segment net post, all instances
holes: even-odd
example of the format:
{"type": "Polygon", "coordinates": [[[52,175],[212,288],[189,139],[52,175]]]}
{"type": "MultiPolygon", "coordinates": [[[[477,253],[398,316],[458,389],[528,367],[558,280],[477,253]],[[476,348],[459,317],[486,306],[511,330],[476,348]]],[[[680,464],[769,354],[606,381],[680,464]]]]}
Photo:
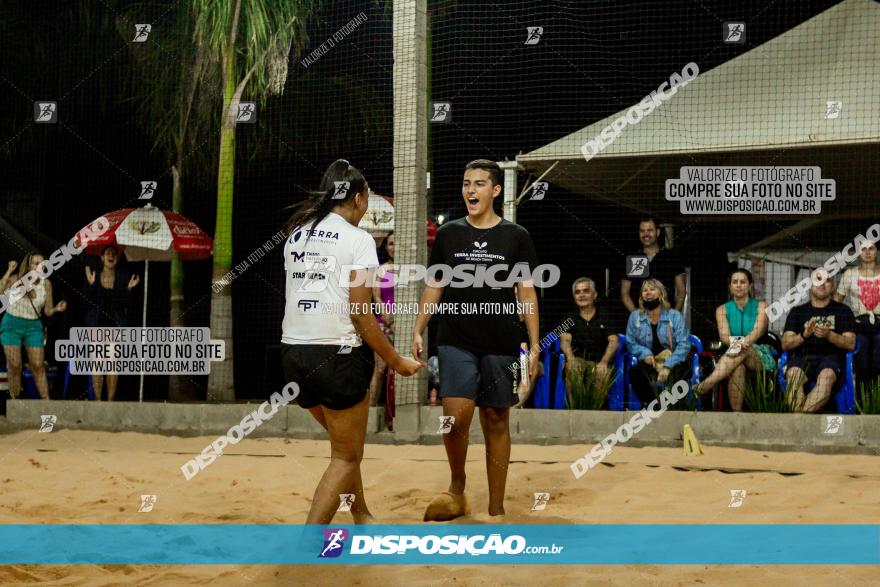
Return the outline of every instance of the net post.
{"type": "MultiPolygon", "coordinates": [[[[393,78],[394,110],[393,181],[395,209],[396,264],[424,264],[427,260],[426,225],[427,212],[426,191],[426,177],[428,161],[428,116],[426,36],[427,13],[426,0],[400,0],[393,4],[393,43],[394,55],[393,78]]],[[[420,427],[420,409],[427,394],[427,373],[422,370],[412,377],[395,376],[395,435],[404,440],[418,440],[420,427]]],[[[399,313],[395,318],[395,347],[401,355],[410,355],[416,316],[408,313],[399,313]]],[[[395,302],[408,305],[418,302],[424,286],[424,282],[414,282],[405,287],[395,287],[395,302]]],[[[427,358],[428,347],[425,343],[422,358],[427,358]]],[[[427,342],[427,329],[422,338],[427,342]]]]}

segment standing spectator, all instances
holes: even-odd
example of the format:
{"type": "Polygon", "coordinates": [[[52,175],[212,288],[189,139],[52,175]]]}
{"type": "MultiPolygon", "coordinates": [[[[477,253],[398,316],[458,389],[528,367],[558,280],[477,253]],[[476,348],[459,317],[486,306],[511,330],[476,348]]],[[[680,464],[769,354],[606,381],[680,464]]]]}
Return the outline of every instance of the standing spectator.
{"type": "Polygon", "coordinates": [[[880,267],[876,266],[877,249],[875,244],[867,242],[862,245],[859,264],[846,270],[843,274],[833,299],[838,302],[846,301],[855,316],[855,331],[861,349],[855,357],[857,373],[862,381],[870,381],[880,376],[880,267]]]}
{"type": "Polygon", "coordinates": [[[845,354],[855,348],[855,322],[852,310],[831,298],[833,283],[827,278],[821,285],[811,285],[809,302],[792,309],[787,317],[781,347],[790,354],[786,375],[788,382],[788,397],[796,412],[816,413],[827,403],[835,383],[841,377],[845,363],[845,354]],[[817,383],[808,396],[802,391],[806,382],[814,379],[817,383]]]}
{"type": "MultiPolygon", "coordinates": [[[[85,267],[86,282],[84,290],[86,298],[90,305],[86,317],[86,327],[124,327],[128,325],[127,312],[130,292],[139,282],[139,276],[135,274],[126,279],[127,275],[117,269],[119,254],[118,249],[112,245],[104,248],[101,255],[102,268],[98,276],[90,266],[85,267]]],[[[118,380],[118,373],[108,373],[106,377],[107,381],[107,401],[114,401],[118,380]]],[[[104,374],[93,373],[92,378],[96,400],[101,402],[104,374]]]]}
{"type": "MultiPolygon", "coordinates": [[[[642,246],[640,253],[648,256],[648,277],[656,279],[663,284],[666,291],[674,294],[674,308],[680,312],[684,305],[686,294],[686,276],[684,268],[678,257],[673,251],[661,248],[658,241],[660,230],[654,218],[649,217],[642,220],[639,224],[639,236],[642,246]]],[[[641,288],[644,278],[626,277],[621,282],[621,300],[629,313],[636,310],[639,303],[641,288]]]]}
{"type": "Polygon", "coordinates": [[[768,345],[755,343],[767,332],[768,320],[766,313],[767,304],[752,297],[753,279],[751,272],[745,269],[737,269],[730,274],[728,282],[731,299],[716,308],[716,320],[719,337],[722,343],[728,346],[728,350],[721,358],[710,376],[700,383],[695,390],[697,394],[704,393],[722,381],[729,378],[728,392],[732,411],[742,411],[746,370],[756,372],[760,370],[771,372],[775,371],[775,362],[768,345]]]}
{"type": "MultiPolygon", "coordinates": [[[[373,289],[373,302],[378,305],[378,310],[375,314],[376,320],[380,329],[392,345],[394,339],[392,306],[394,301],[394,275],[393,270],[395,237],[392,230],[384,239],[379,249],[384,252],[388,260],[377,268],[373,289]]],[[[374,351],[375,366],[370,386],[370,405],[376,407],[382,388],[384,378],[386,382],[386,402],[385,417],[387,429],[391,429],[394,415],[394,391],[393,387],[394,375],[393,371],[389,372],[386,364],[379,353],[374,351]]]]}
{"type": "Polygon", "coordinates": [[[11,286],[33,270],[37,275],[33,287],[20,298],[9,305],[0,325],[0,337],[6,358],[9,390],[13,399],[17,398],[21,388],[22,365],[21,346],[25,347],[29,366],[41,399],[49,399],[44,353],[45,338],[41,312],[50,318],[55,312],[64,312],[67,306],[64,300],[54,303],[52,285],[50,281],[38,276],[45,258],[37,252],[30,252],[24,258],[19,268],[17,279],[12,279],[17,263],[10,260],[6,274],[0,280],[0,291],[7,293],[11,286]]]}
{"type": "Polygon", "coordinates": [[[606,382],[610,372],[609,365],[619,345],[616,329],[606,309],[595,304],[598,297],[594,280],[581,276],[572,283],[573,298],[578,311],[569,316],[575,324],[566,332],[561,335],[561,348],[565,358],[565,374],[568,388],[572,389],[571,381],[577,377],[582,377],[589,371],[594,371],[599,381],[606,382]]]}
{"type": "Polygon", "coordinates": [[[656,398],[654,383],[665,384],[671,377],[673,382],[684,378],[687,373],[687,359],[690,349],[690,336],[680,312],[670,307],[664,285],[656,278],[648,278],[642,282],[639,309],[631,313],[629,317],[626,333],[629,350],[638,360],[638,364],[629,370],[631,385],[644,406],[656,398]]]}

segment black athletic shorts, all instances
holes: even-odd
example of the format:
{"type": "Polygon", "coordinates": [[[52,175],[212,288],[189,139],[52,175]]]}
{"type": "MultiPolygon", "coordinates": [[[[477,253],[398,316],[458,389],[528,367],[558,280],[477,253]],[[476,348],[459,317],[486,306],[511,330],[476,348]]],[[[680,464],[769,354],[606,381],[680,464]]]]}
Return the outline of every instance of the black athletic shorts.
{"type": "Polygon", "coordinates": [[[485,355],[479,356],[459,347],[448,345],[439,345],[438,354],[440,377],[440,388],[439,397],[465,397],[475,401],[476,407],[507,408],[518,403],[519,399],[514,388],[514,374],[510,367],[517,364],[518,357],[502,355],[485,355]]]}
{"type": "Polygon", "coordinates": [[[814,381],[822,370],[827,369],[832,369],[836,377],[836,383],[841,380],[843,372],[843,362],[838,354],[831,355],[811,355],[805,356],[797,355],[790,358],[786,367],[800,367],[804,372],[808,381],[814,381]]]}
{"type": "Polygon", "coordinates": [[[343,410],[356,405],[362,401],[367,394],[374,367],[374,353],[366,343],[356,347],[351,347],[336,345],[291,345],[282,343],[281,360],[286,382],[295,382],[299,385],[300,393],[296,401],[301,407],[308,409],[320,405],[333,410],[343,410]]]}

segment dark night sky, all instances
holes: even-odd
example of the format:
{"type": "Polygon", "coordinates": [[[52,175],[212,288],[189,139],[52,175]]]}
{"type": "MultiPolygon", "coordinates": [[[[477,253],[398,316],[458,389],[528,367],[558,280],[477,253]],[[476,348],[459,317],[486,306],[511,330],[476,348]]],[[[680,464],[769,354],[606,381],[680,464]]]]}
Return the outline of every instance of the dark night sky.
{"type": "MultiPolygon", "coordinates": [[[[464,163],[477,158],[505,159],[544,145],[638,101],[687,62],[696,61],[705,72],[778,35],[837,3],[832,1],[612,1],[568,2],[532,0],[511,2],[432,2],[432,97],[453,102],[453,124],[432,126],[432,205],[434,212],[461,217],[460,179],[464,163]],[[746,21],[746,45],[720,44],[723,21],[746,21]],[[524,46],[527,26],[544,26],[544,34],[538,46],[524,46]]],[[[80,36],[84,14],[69,23],[21,3],[2,2],[0,11],[27,25],[29,36],[6,34],[0,48],[18,58],[0,60],[0,93],[5,120],[0,127],[0,211],[26,230],[40,231],[59,242],[99,214],[131,204],[140,180],[161,177],[157,205],[170,208],[170,179],[164,157],[150,150],[151,140],[132,120],[125,79],[128,46],[112,28],[80,36]],[[58,99],[61,125],[29,125],[33,99],[58,99]]],[[[375,192],[392,195],[392,20],[380,2],[331,2],[308,27],[312,49],[363,10],[369,20],[307,69],[292,61],[284,96],[271,99],[255,125],[239,130],[236,174],[234,257],[238,261],[276,232],[286,217],[285,207],[299,200],[297,186],[315,186],[325,166],[339,156],[362,168],[375,192]],[[367,95],[377,121],[370,132],[350,132],[356,94],[367,95]],[[324,138],[344,132],[345,152],[328,152],[324,138]],[[325,88],[304,97],[296,88],[325,88]],[[316,77],[334,84],[314,85],[316,77]]],[[[238,397],[261,396],[266,346],[278,342],[283,303],[281,262],[276,250],[233,284],[238,397]]],[[[530,230],[542,262],[558,262],[567,278],[587,272],[596,275],[611,263],[601,243],[584,248],[579,243],[587,237],[578,223],[555,207],[522,207],[518,220],[530,230]]],[[[699,248],[706,265],[705,306],[709,309],[724,299],[725,251],[765,236],[766,226],[753,224],[748,230],[732,230],[726,242],[704,240],[702,226],[684,226],[684,247],[699,248]]],[[[619,208],[594,204],[556,190],[568,213],[601,227],[605,239],[624,251],[636,247],[636,217],[619,208]]],[[[189,264],[185,278],[189,325],[207,325],[210,305],[210,261],[189,264]]],[[[213,235],[216,187],[208,180],[188,181],[184,213],[213,235]]],[[[81,323],[82,309],[77,290],[82,278],[82,260],[62,269],[57,281],[73,307],[58,328],[81,323]]],[[[151,272],[150,325],[168,324],[167,267],[151,272]]],[[[545,293],[542,329],[551,329],[569,299],[567,283],[545,293]]],[[[93,23],[108,8],[96,0],[88,12],[93,23]]],[[[12,245],[4,243],[3,255],[21,257],[12,245]]],[[[694,324],[698,333],[708,337],[710,325],[694,324]]],[[[78,3],[59,1],[60,11],[78,3]]],[[[216,150],[216,138],[202,148],[216,150]]],[[[156,67],[174,67],[172,58],[156,67]]],[[[160,39],[162,20],[153,27],[160,39]]]]}

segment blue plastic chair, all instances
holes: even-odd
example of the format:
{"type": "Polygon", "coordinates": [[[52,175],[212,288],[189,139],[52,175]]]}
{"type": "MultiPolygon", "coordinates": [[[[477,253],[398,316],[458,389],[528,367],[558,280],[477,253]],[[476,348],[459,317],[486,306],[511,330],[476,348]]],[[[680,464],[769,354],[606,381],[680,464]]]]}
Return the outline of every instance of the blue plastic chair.
{"type": "MultiPolygon", "coordinates": [[[[62,399],[66,399],[67,392],[69,383],[70,373],[70,362],[65,362],[65,368],[64,381],[62,393],[62,399]]],[[[88,400],[94,400],[95,398],[92,375],[91,377],[91,373],[88,377],[88,400]]]]}
{"type": "MultiPolygon", "coordinates": [[[[694,398],[694,388],[701,380],[701,369],[699,363],[699,354],[703,352],[703,346],[701,340],[695,335],[691,334],[689,337],[692,349],[690,352],[691,370],[689,382],[688,401],[694,398]]],[[[627,366],[625,374],[625,387],[627,395],[627,409],[635,411],[641,409],[641,404],[631,384],[629,377],[629,369],[633,367],[638,363],[638,359],[632,354],[627,351],[625,362],[627,366]]],[[[702,403],[705,398],[702,397],[697,400],[697,409],[703,409],[702,403]]],[[[626,338],[622,335],[618,335],[623,341],[626,338]]]]}
{"type": "MultiPolygon", "coordinates": [[[[843,384],[838,386],[834,396],[839,414],[855,414],[855,383],[853,363],[854,355],[859,352],[860,347],[857,339],[854,351],[846,353],[845,368],[845,376],[843,384]]],[[[785,376],[785,372],[788,359],[788,352],[783,352],[779,361],[778,378],[778,383],[784,394],[787,392],[787,379],[785,376]]],[[[806,381],[804,388],[808,394],[815,386],[815,381],[806,381]]]]}

